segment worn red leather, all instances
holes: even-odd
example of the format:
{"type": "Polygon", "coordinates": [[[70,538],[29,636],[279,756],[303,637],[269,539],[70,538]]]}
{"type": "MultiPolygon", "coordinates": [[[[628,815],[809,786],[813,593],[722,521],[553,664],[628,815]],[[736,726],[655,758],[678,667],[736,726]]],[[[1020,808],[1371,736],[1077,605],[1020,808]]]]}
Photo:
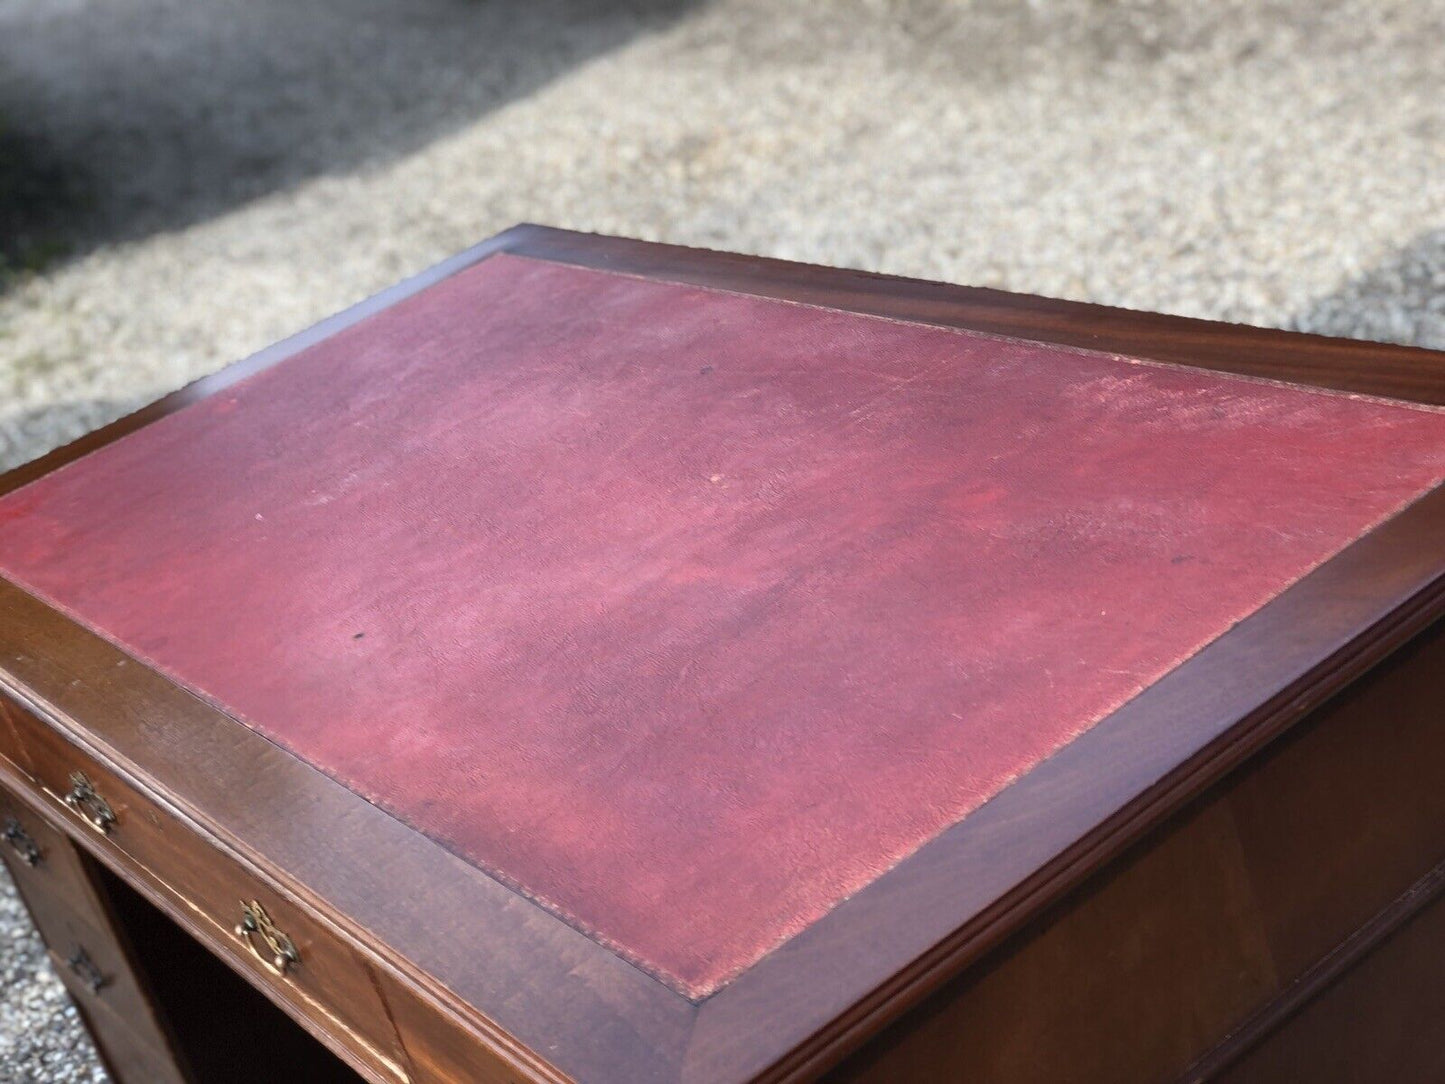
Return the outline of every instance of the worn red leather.
{"type": "Polygon", "coordinates": [[[5,574],[687,993],[703,996],[834,906],[1445,475],[1445,416],[1435,411],[504,256],[495,256],[221,394],[160,421],[0,501],[0,564],[5,574]]]}

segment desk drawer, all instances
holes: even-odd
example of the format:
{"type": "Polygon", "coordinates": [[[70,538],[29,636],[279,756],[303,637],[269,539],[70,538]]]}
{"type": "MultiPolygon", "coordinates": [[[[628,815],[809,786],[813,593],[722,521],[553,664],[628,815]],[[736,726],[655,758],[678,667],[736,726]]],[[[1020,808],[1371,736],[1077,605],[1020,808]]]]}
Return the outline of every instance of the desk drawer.
{"type": "Polygon", "coordinates": [[[95,993],[83,979],[78,978],[52,952],[51,961],[91,1033],[104,1053],[104,1058],[112,1074],[125,1084],[193,1084],[192,1079],[171,1054],[155,1044],[146,1028],[136,1029],[134,1017],[128,1016],[124,1008],[113,1005],[105,990],[95,993]]]}
{"type": "Polygon", "coordinates": [[[64,899],[93,912],[99,906],[93,898],[93,889],[73,847],[66,838],[30,809],[12,797],[4,787],[0,787],[0,856],[22,889],[42,891],[53,898],[64,899]]]}
{"type": "Polygon", "coordinates": [[[378,1079],[405,1080],[404,1054],[368,969],[351,950],[316,919],[155,802],[102,765],[36,716],[12,706],[9,714],[32,769],[36,788],[76,824],[76,834],[89,841],[102,859],[112,852],[130,859],[115,863],[124,873],[135,872],[163,897],[175,917],[303,1024],[324,1037],[354,1065],[378,1079]]]}
{"type": "Polygon", "coordinates": [[[0,696],[0,764],[7,762],[22,775],[28,776],[30,772],[28,760],[22,750],[17,718],[20,712],[7,698],[0,696]]]}
{"type": "Polygon", "coordinates": [[[19,799],[0,786],[0,821],[16,825],[20,834],[1,850],[28,912],[47,947],[52,964],[88,1023],[118,1084],[182,1084],[189,1079],[179,1063],[122,934],[112,920],[108,906],[73,844],[19,799]]]}
{"type": "MultiPolygon", "coordinates": [[[[121,1017],[154,1026],[149,1006],[130,963],[69,842],[30,813],[25,819],[27,834],[32,832],[42,859],[32,866],[7,854],[5,863],[14,876],[22,898],[49,951],[54,968],[71,990],[91,1003],[107,1005],[121,1017]],[[56,870],[64,871],[61,877],[50,876],[56,870]]],[[[0,812],[19,809],[0,789],[0,812]]]]}
{"type": "Polygon", "coordinates": [[[159,1033],[150,1005],[130,964],[113,932],[105,931],[57,901],[47,900],[43,894],[33,893],[26,898],[33,920],[48,948],[53,968],[80,1002],[88,1006],[104,1006],[122,1019],[144,1024],[147,1031],[159,1033]]]}
{"type": "Polygon", "coordinates": [[[485,1044],[474,1031],[450,1015],[429,1007],[404,982],[383,970],[379,976],[388,1003],[392,1010],[411,1059],[415,1084],[523,1084],[524,1080],[532,1079],[508,1064],[504,1058],[485,1044]]]}

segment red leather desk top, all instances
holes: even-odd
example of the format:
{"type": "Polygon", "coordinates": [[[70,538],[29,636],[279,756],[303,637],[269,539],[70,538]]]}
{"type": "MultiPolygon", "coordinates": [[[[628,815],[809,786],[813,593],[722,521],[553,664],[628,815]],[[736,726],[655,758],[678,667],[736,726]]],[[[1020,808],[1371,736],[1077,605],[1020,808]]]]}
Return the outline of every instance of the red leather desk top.
{"type": "Polygon", "coordinates": [[[0,500],[0,571],[693,997],[716,989],[1445,475],[1445,414],[1431,410],[496,255],[230,389],[143,429],[0,500]]]}

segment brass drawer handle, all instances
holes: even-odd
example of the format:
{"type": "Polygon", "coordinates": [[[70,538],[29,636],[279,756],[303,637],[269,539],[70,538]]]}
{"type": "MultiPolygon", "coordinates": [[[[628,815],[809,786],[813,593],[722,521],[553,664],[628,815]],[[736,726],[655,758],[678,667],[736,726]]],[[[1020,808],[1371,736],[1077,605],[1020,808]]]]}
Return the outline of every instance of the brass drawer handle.
{"type": "Polygon", "coordinates": [[[90,990],[94,994],[98,994],[110,981],[100,970],[83,947],[78,946],[66,961],[68,967],[90,990]]]}
{"type": "Polygon", "coordinates": [[[262,905],[254,900],[249,903],[242,901],[242,920],[235,928],[235,932],[265,969],[277,977],[286,977],[289,969],[300,962],[299,954],[292,940],[275,926],[262,905]],[[263,954],[255,941],[256,936],[262,940],[269,954],[263,954]]]}
{"type": "Polygon", "coordinates": [[[15,817],[7,817],[0,835],[11,847],[25,864],[33,867],[39,864],[43,856],[40,848],[15,817]]]}
{"type": "Polygon", "coordinates": [[[78,813],[85,822],[101,835],[108,835],[116,820],[115,813],[107,801],[96,792],[93,785],[84,772],[76,771],[69,775],[71,788],[64,798],[65,804],[78,813]]]}

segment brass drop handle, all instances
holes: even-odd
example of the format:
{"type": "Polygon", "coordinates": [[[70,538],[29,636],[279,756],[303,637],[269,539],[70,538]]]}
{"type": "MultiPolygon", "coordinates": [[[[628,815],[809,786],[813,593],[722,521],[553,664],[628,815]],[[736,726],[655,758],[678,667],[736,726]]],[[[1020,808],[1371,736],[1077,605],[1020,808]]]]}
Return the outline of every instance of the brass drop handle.
{"type": "Polygon", "coordinates": [[[98,993],[107,985],[109,981],[90,957],[84,948],[78,946],[66,961],[68,967],[90,990],[94,994],[98,993]]]}
{"type": "Polygon", "coordinates": [[[76,771],[69,775],[71,788],[64,798],[65,804],[80,815],[89,826],[102,835],[108,835],[116,820],[115,813],[107,801],[96,792],[93,785],[84,772],[76,771]]]}
{"type": "Polygon", "coordinates": [[[245,943],[252,954],[265,969],[277,977],[286,977],[290,968],[300,963],[300,957],[293,941],[285,934],[276,928],[263,906],[254,900],[248,903],[242,901],[242,918],[235,928],[236,935],[245,943]],[[267,951],[263,953],[257,942],[258,937],[267,951]]]}
{"type": "Polygon", "coordinates": [[[43,856],[42,851],[16,818],[7,817],[0,835],[11,847],[25,864],[33,867],[39,864],[43,856]]]}

